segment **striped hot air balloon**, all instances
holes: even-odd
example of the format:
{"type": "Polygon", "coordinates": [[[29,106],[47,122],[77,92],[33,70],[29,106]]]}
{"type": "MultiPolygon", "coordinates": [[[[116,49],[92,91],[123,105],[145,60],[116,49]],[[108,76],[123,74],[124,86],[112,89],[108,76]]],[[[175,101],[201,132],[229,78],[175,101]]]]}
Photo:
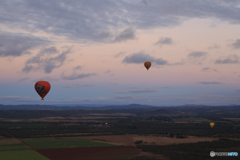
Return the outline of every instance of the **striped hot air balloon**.
{"type": "Polygon", "coordinates": [[[148,61],[144,63],[144,67],[145,66],[147,70],[151,67],[151,62],[148,62],[148,61]]]}

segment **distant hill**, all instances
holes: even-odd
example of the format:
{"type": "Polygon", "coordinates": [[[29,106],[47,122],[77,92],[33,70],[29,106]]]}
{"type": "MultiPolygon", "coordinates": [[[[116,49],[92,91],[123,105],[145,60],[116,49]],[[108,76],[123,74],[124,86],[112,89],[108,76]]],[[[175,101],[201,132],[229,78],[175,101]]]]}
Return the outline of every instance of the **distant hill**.
{"type": "Polygon", "coordinates": [[[76,105],[72,106],[64,105],[61,106],[57,105],[1,105],[0,103],[0,110],[81,110],[93,110],[91,109],[100,110],[132,110],[130,109],[134,110],[136,109],[147,110],[146,112],[164,113],[168,113],[170,109],[172,111],[177,110],[181,108],[192,109],[199,109],[211,107],[212,108],[216,107],[220,107],[224,109],[227,107],[228,108],[236,108],[236,109],[240,107],[240,105],[232,105],[218,106],[198,105],[189,104],[185,105],[177,106],[159,106],[143,105],[139,104],[119,105],[99,106],[93,105],[95,106],[84,106],[76,105]]]}
{"type": "Polygon", "coordinates": [[[113,105],[104,107],[100,107],[100,108],[111,109],[139,109],[142,108],[140,109],[149,108],[159,108],[155,106],[146,105],[136,104],[130,104],[128,105],[119,105],[117,106],[113,105]]]}
{"type": "Polygon", "coordinates": [[[157,109],[150,112],[153,113],[158,114],[169,113],[169,111],[164,108],[159,108],[161,109],[157,109]]]}
{"type": "Polygon", "coordinates": [[[150,109],[159,108],[155,106],[145,105],[136,104],[122,105],[117,105],[105,106],[99,107],[93,106],[95,107],[87,106],[70,106],[64,105],[64,106],[46,105],[1,105],[0,103],[0,110],[57,110],[68,109],[72,110],[81,109],[115,109],[119,110],[124,109],[142,109],[146,108],[150,109]]]}

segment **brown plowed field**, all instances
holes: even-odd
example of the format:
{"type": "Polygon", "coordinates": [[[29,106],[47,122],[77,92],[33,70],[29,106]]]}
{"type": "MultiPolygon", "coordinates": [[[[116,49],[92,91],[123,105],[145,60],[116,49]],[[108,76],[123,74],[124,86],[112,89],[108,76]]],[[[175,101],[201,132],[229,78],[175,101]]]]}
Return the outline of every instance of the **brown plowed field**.
{"type": "Polygon", "coordinates": [[[39,149],[38,152],[39,152],[46,157],[52,160],[119,160],[124,159],[138,155],[141,151],[135,148],[136,147],[126,146],[112,146],[110,147],[96,147],[76,148],[70,148],[50,149],[39,149]]]}
{"type": "Polygon", "coordinates": [[[65,137],[63,138],[78,139],[87,139],[91,140],[98,141],[106,142],[112,144],[128,146],[135,146],[135,144],[133,140],[132,135],[108,135],[104,136],[87,136],[71,137],[65,137]]]}
{"type": "Polygon", "coordinates": [[[202,137],[188,136],[188,138],[175,138],[156,136],[141,136],[137,135],[132,137],[134,141],[138,141],[142,140],[144,143],[142,144],[150,145],[154,144],[159,145],[169,145],[173,144],[188,143],[195,143],[199,142],[210,141],[219,140],[219,138],[207,137],[202,137]]]}

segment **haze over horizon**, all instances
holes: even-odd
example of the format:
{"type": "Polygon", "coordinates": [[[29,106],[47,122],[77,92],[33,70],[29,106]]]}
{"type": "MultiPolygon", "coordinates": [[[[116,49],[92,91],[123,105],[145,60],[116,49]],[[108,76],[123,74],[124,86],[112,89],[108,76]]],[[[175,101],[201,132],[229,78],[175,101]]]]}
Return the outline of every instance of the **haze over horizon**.
{"type": "Polygon", "coordinates": [[[75,1],[53,0],[49,1],[45,0],[38,1],[26,0],[21,1],[15,0],[11,1],[4,0],[0,2],[0,72],[1,76],[0,81],[0,104],[80,104],[118,105],[135,103],[158,106],[183,105],[188,104],[223,105],[240,104],[240,10],[240,1],[221,0],[217,1],[205,0],[198,1],[184,0],[175,1],[171,0],[161,0],[157,1],[151,0],[123,0],[115,1],[107,0],[75,1]],[[35,81],[44,80],[51,83],[51,89],[43,102],[34,89],[35,81]],[[147,71],[143,64],[146,60],[152,62],[151,68],[147,71]]]}

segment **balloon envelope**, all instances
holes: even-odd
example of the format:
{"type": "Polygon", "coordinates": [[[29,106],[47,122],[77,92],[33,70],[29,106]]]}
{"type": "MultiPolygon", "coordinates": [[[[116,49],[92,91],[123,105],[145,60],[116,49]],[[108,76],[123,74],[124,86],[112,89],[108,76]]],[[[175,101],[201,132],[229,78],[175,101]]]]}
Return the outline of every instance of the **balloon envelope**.
{"type": "Polygon", "coordinates": [[[49,91],[51,87],[49,82],[45,81],[39,81],[35,83],[34,87],[36,91],[42,99],[43,101],[43,99],[47,94],[49,91]]]}
{"type": "Polygon", "coordinates": [[[210,123],[211,128],[213,128],[215,124],[214,123],[210,123]]]}
{"type": "Polygon", "coordinates": [[[151,67],[151,62],[145,62],[144,65],[145,66],[147,70],[151,67]]]}

